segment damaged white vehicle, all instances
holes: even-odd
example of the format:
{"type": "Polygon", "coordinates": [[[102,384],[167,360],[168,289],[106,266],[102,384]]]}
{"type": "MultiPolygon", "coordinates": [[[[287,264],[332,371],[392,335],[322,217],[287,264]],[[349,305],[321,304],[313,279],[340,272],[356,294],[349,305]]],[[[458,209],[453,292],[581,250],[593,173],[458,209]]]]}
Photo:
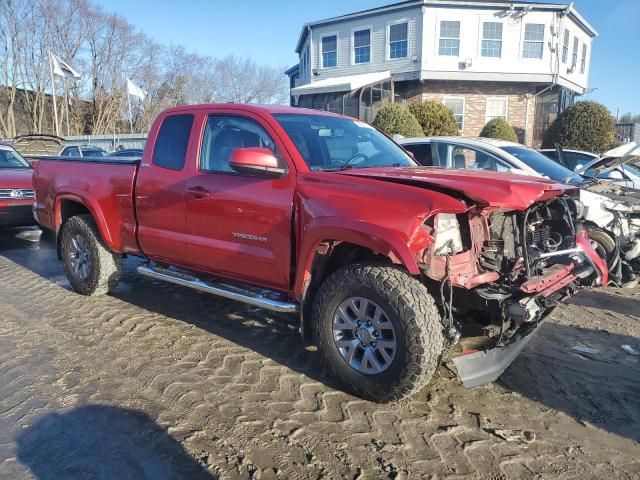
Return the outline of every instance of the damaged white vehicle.
{"type": "MultiPolygon", "coordinates": [[[[517,143],[486,138],[444,137],[423,138],[395,138],[399,143],[413,154],[420,165],[516,173],[545,177],[581,187],[580,201],[583,207],[581,214],[589,231],[589,235],[598,253],[607,260],[610,272],[610,281],[617,286],[634,286],[640,281],[640,191],[608,180],[602,180],[594,173],[592,178],[577,174],[537,151],[517,143]]],[[[613,150],[614,155],[621,153],[609,164],[604,162],[603,173],[630,165],[640,159],[640,151],[632,148],[613,150]]],[[[610,158],[612,152],[606,152],[610,158]]]]}

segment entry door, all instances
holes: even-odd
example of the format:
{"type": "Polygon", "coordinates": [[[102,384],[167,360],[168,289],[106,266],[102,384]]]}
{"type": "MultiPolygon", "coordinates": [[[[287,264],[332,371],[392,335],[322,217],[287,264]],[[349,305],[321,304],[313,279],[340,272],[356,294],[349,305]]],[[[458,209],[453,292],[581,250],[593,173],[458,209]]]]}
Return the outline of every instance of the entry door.
{"type": "MultiPolygon", "coordinates": [[[[190,136],[195,117],[190,114],[168,115],[162,122],[155,143],[154,151],[148,156],[144,156],[141,163],[136,184],[136,213],[138,221],[138,238],[142,250],[148,257],[174,264],[184,265],[186,259],[185,238],[184,234],[186,226],[184,193],[185,189],[185,181],[190,172],[185,160],[188,155],[190,136]]],[[[151,138],[147,140],[153,142],[151,138]]]]}
{"type": "Polygon", "coordinates": [[[211,273],[278,289],[289,288],[291,254],[294,177],[291,173],[280,179],[264,179],[234,172],[229,165],[230,156],[236,148],[251,147],[265,147],[271,149],[282,163],[281,167],[287,169],[287,163],[281,155],[273,136],[254,118],[230,114],[218,114],[207,117],[203,130],[198,173],[187,180],[186,190],[187,260],[190,267],[211,273]]]}

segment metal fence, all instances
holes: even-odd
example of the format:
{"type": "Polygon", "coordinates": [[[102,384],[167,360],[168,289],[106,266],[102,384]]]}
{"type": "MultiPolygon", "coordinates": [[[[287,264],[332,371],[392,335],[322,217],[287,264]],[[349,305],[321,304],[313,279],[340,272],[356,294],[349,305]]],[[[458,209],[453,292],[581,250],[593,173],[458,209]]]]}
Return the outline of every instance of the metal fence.
{"type": "Polygon", "coordinates": [[[113,151],[120,146],[124,148],[138,148],[143,149],[145,145],[147,137],[146,133],[142,134],[125,134],[103,135],[93,135],[71,136],[65,137],[64,142],[64,146],[83,145],[92,145],[100,147],[109,152],[113,151]]]}
{"type": "Polygon", "coordinates": [[[626,143],[632,141],[640,142],[640,123],[620,123],[616,125],[616,135],[617,139],[626,143]]]}

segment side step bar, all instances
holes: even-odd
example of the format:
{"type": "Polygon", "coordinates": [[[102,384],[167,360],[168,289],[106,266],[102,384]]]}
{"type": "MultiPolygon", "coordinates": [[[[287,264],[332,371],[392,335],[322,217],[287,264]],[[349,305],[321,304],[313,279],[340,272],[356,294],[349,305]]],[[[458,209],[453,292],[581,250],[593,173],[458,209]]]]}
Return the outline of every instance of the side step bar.
{"type": "Polygon", "coordinates": [[[136,268],[141,275],[197,290],[232,300],[237,301],[268,310],[283,313],[298,313],[298,304],[296,303],[272,299],[258,293],[243,289],[230,285],[204,281],[194,276],[169,269],[144,263],[136,268]]]}

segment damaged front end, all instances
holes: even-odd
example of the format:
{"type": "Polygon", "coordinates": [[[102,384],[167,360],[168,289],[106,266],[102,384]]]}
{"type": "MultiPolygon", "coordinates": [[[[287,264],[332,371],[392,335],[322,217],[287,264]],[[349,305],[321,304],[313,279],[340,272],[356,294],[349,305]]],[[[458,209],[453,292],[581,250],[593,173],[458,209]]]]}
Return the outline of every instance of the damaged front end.
{"type": "Polygon", "coordinates": [[[422,254],[421,268],[427,284],[440,302],[445,321],[445,330],[452,344],[459,342],[464,354],[452,359],[465,386],[471,387],[495,381],[529,340],[537,325],[559,301],[574,294],[579,288],[607,284],[608,270],[605,263],[592,247],[581,225],[576,222],[582,207],[579,202],[567,195],[536,203],[521,212],[492,207],[471,209],[465,214],[439,214],[428,219],[424,227],[434,241],[422,254]]]}
{"type": "Polygon", "coordinates": [[[640,191],[608,182],[602,182],[591,185],[581,192],[581,199],[585,205],[585,220],[604,230],[615,244],[615,251],[608,256],[607,260],[610,280],[614,284],[619,286],[636,284],[640,276],[640,191]]]}

